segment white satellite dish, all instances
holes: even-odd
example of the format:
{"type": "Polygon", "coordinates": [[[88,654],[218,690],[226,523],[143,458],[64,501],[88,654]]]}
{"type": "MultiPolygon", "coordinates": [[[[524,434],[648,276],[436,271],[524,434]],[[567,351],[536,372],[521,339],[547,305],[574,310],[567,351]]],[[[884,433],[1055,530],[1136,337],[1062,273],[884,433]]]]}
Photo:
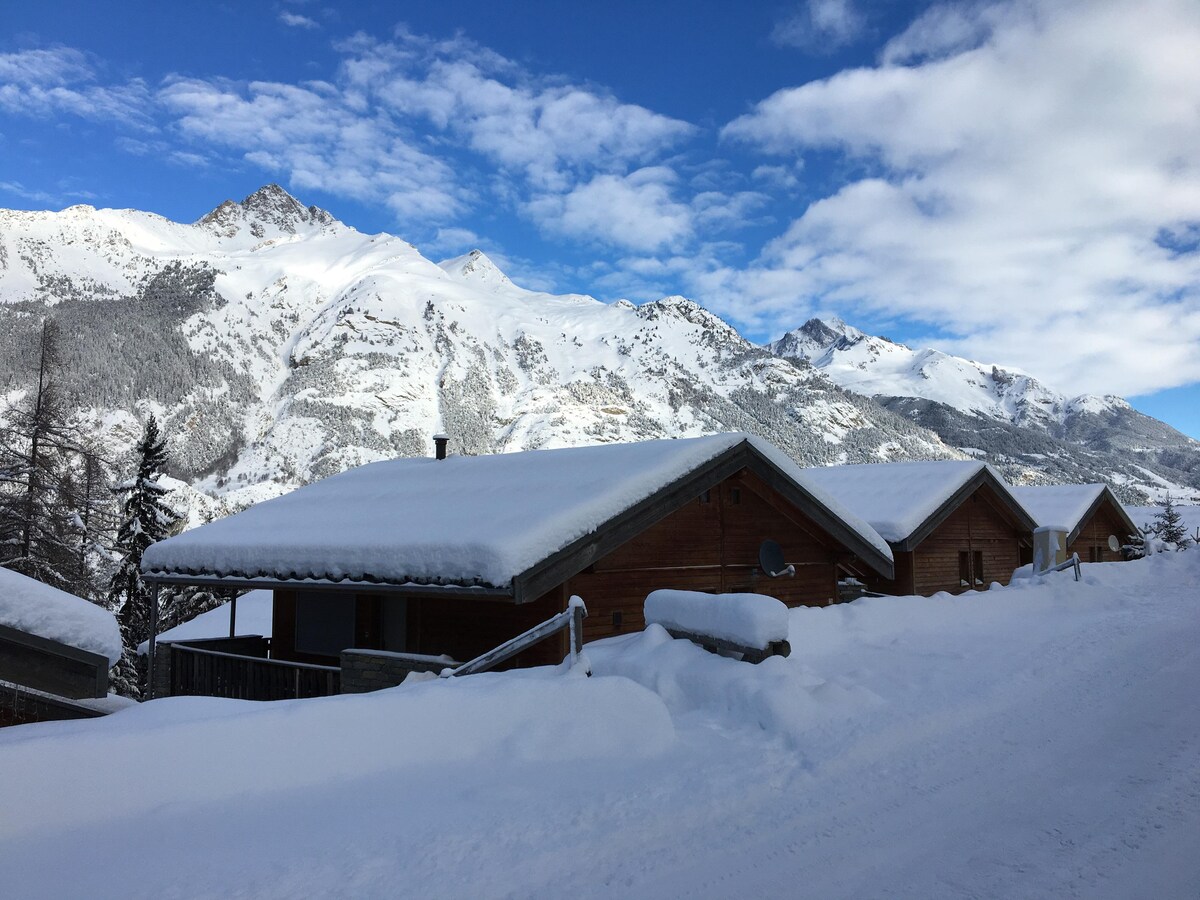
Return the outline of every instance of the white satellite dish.
{"type": "Polygon", "coordinates": [[[1113,552],[1119,552],[1121,548],[1121,544],[1116,535],[1110,535],[1107,542],[1109,549],[1113,552]]]}
{"type": "Polygon", "coordinates": [[[767,575],[773,578],[783,575],[794,577],[795,573],[794,566],[786,564],[782,549],[775,540],[766,539],[760,547],[759,558],[760,566],[767,575]]]}

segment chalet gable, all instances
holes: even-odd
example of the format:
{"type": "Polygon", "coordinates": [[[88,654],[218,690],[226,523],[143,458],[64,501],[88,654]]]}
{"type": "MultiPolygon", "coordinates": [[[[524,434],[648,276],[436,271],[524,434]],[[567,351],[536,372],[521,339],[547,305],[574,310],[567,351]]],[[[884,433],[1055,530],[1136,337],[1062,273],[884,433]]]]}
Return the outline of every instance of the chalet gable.
{"type": "Polygon", "coordinates": [[[1051,526],[1060,528],[1067,532],[1066,544],[1071,544],[1077,539],[1083,526],[1092,519],[1102,507],[1108,508],[1125,527],[1129,536],[1139,534],[1140,530],[1106,484],[1076,484],[1072,485],[1046,485],[1015,487],[1013,492],[1023,505],[1028,509],[1039,526],[1051,526]]]}
{"type": "Polygon", "coordinates": [[[896,552],[913,551],[972,495],[983,488],[999,514],[1019,531],[1031,533],[1037,524],[997,472],[988,464],[976,461],[929,461],[837,466],[807,470],[815,483],[825,489],[834,499],[871,524],[896,552]]]}

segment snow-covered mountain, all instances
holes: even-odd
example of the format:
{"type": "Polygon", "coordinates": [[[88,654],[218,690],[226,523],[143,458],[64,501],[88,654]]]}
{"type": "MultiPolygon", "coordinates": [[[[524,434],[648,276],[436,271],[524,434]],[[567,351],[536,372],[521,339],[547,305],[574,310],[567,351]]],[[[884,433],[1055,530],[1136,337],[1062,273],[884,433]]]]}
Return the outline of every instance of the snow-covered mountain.
{"type": "Polygon", "coordinates": [[[1131,501],[1200,488],[1200,446],[1113,398],[1062,398],[1030,377],[929,351],[915,351],[837,323],[810,322],[767,349],[753,345],[724,321],[681,296],[639,305],[523,290],[480,251],[435,264],[399,237],[361,233],[270,184],[240,202],[226,201],[193,224],[176,223],[150,213],[76,206],[57,212],[0,211],[0,404],[18,401],[31,382],[35,331],[48,313],[62,326],[61,387],[115,459],[131,445],[147,410],[163,419],[178,477],[193,489],[197,515],[219,514],[327,474],[378,458],[429,453],[432,433],[448,431],[453,452],[474,453],[746,430],[767,436],[803,464],[985,455],[1017,481],[1107,479],[1131,501]]]}
{"type": "Polygon", "coordinates": [[[610,305],[582,295],[556,296],[518,288],[481,252],[436,265],[399,237],[363,234],[270,184],[239,203],[228,200],[190,226],[133,210],[98,210],[79,205],[57,213],[0,211],[0,382],[12,401],[31,380],[33,334],[47,312],[62,326],[64,387],[115,454],[133,442],[138,415],[153,409],[164,421],[179,476],[219,506],[236,507],[347,467],[389,456],[429,454],[432,433],[448,431],[453,452],[473,453],[745,430],[765,435],[803,463],[959,456],[937,436],[865,398],[843,391],[806,363],[782,358],[745,340],[731,326],[685,298],[673,297],[638,306],[622,301],[610,305]]]}
{"type": "Polygon", "coordinates": [[[903,396],[940,402],[966,413],[977,413],[1019,426],[1053,430],[1080,413],[1097,414],[1130,407],[1121,397],[1084,395],[1069,397],[1059,394],[1026,373],[953,356],[934,349],[914,349],[883,337],[869,335],[835,317],[827,320],[813,319],[769,345],[773,353],[785,357],[806,360],[844,388],[868,396],[903,396]]]}
{"type": "Polygon", "coordinates": [[[977,455],[980,451],[1015,477],[1034,480],[1039,472],[1054,480],[1079,481],[1088,469],[1099,472],[1116,487],[1133,486],[1156,498],[1167,491],[1200,500],[1200,444],[1164,423],[1140,413],[1118,396],[1062,395],[1026,373],[950,355],[934,349],[917,349],[863,332],[836,318],[811,320],[769,345],[772,352],[783,357],[806,361],[844,389],[864,395],[938,433],[948,444],[977,455]]]}

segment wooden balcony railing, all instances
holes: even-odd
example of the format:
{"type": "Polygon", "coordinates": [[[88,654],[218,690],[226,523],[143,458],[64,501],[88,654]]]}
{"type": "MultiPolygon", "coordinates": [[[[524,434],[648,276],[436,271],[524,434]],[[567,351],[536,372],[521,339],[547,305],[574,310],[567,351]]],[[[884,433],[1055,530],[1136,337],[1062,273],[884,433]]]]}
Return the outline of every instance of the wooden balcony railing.
{"type": "Polygon", "coordinates": [[[340,671],[338,667],[307,664],[266,658],[268,644],[266,638],[236,638],[170,644],[171,695],[209,696],[250,700],[272,700],[306,698],[335,695],[340,692],[340,671]],[[215,647],[238,642],[238,652],[229,652],[215,647]]]}

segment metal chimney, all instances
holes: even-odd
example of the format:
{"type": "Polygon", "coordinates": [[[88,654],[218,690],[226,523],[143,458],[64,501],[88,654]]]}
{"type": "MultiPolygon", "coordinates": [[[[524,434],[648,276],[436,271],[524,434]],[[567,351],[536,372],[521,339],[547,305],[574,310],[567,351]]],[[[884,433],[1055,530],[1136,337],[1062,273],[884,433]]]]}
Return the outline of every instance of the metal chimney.
{"type": "Polygon", "coordinates": [[[442,460],[446,459],[449,439],[448,435],[444,434],[435,434],[433,438],[435,445],[435,459],[442,460]]]}

